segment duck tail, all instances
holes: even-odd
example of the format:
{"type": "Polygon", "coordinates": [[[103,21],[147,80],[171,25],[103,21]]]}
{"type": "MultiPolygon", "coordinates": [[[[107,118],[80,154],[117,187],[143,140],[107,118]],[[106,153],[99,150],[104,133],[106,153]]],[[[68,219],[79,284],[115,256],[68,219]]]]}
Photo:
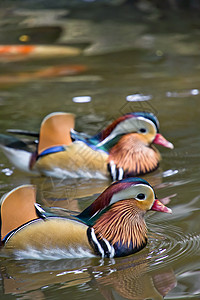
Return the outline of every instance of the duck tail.
{"type": "Polygon", "coordinates": [[[9,235],[11,233],[28,222],[38,218],[35,208],[36,198],[36,188],[32,185],[23,185],[13,189],[13,190],[3,196],[0,201],[0,205],[1,205],[0,209],[1,225],[1,244],[4,244],[4,242],[9,235]]]}
{"type": "Polygon", "coordinates": [[[29,136],[39,138],[39,133],[34,131],[25,130],[17,129],[8,129],[6,130],[8,133],[21,135],[25,136],[29,136]]]}
{"type": "Polygon", "coordinates": [[[2,134],[0,134],[0,145],[2,148],[6,147],[16,149],[27,151],[29,152],[30,150],[27,144],[28,143],[26,143],[19,139],[13,136],[2,134]]]}
{"type": "Polygon", "coordinates": [[[6,135],[2,134],[0,134],[0,147],[2,151],[4,154],[13,165],[17,168],[23,171],[30,173],[34,173],[38,174],[37,170],[32,170],[33,167],[35,162],[35,152],[36,146],[34,145],[33,147],[33,142],[25,142],[13,136],[6,135]]]}

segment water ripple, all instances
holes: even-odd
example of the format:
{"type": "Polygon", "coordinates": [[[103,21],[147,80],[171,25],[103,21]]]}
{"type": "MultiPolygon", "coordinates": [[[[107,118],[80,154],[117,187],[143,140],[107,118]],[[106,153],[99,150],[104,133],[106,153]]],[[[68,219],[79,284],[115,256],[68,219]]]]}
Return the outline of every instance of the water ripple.
{"type": "Polygon", "coordinates": [[[181,229],[174,227],[176,226],[163,225],[162,228],[163,231],[169,232],[171,233],[164,236],[159,233],[151,233],[152,237],[150,237],[149,242],[149,246],[150,252],[148,258],[151,262],[150,265],[154,268],[162,263],[162,266],[173,262],[177,260],[181,260],[183,261],[186,256],[188,260],[188,258],[193,256],[199,252],[200,246],[200,234],[192,233],[194,234],[186,234],[185,236],[181,229]]]}

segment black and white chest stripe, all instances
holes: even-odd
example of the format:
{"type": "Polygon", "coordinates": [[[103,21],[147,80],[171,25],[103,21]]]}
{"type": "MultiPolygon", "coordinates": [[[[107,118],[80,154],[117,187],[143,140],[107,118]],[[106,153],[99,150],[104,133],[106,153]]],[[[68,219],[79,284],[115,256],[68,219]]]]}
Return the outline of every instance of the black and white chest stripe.
{"type": "Polygon", "coordinates": [[[115,255],[115,250],[113,246],[104,238],[100,239],[98,239],[93,228],[88,228],[87,230],[87,234],[89,242],[97,255],[101,256],[102,258],[106,257],[109,258],[113,258],[115,255]]]}

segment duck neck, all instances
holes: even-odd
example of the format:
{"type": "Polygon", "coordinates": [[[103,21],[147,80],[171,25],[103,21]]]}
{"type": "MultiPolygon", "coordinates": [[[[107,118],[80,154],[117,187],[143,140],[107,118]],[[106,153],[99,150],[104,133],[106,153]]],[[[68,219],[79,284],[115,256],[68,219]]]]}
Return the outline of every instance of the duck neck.
{"type": "Polygon", "coordinates": [[[108,210],[99,217],[93,227],[89,229],[89,240],[96,252],[98,254],[102,256],[115,257],[128,255],[137,252],[142,249],[146,245],[147,241],[147,230],[146,225],[144,219],[144,212],[136,206],[133,199],[127,200],[120,201],[112,205],[109,210],[108,210]]]}

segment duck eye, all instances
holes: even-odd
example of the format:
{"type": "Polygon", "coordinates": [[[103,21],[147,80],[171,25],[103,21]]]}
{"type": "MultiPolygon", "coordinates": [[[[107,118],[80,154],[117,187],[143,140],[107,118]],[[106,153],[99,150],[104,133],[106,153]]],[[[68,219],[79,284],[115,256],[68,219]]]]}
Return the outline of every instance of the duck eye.
{"type": "Polygon", "coordinates": [[[142,128],[138,131],[141,133],[146,133],[148,131],[144,128],[142,128]]]}
{"type": "Polygon", "coordinates": [[[146,198],[145,194],[141,193],[139,193],[136,198],[140,200],[144,200],[146,198]]]}

